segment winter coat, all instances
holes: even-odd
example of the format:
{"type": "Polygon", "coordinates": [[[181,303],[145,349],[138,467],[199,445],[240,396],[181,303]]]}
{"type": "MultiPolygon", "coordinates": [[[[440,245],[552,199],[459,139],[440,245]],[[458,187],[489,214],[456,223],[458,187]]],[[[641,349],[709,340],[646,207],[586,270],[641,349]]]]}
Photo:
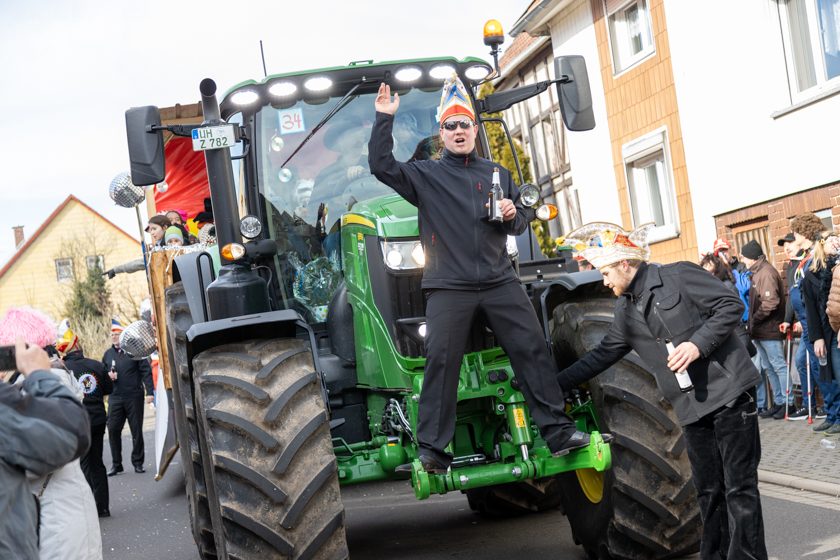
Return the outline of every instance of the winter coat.
{"type": "Polygon", "coordinates": [[[135,360],[122,351],[112,346],[105,352],[102,361],[107,372],[114,361],[117,374],[117,378],[114,382],[114,388],[111,398],[123,398],[128,399],[141,398],[145,395],[152,396],[154,392],[151,369],[148,359],[135,360]]]}
{"type": "Polygon", "coordinates": [[[534,216],[533,210],[519,204],[519,193],[509,172],[498,164],[477,156],[475,151],[466,156],[459,156],[445,150],[440,160],[421,160],[405,163],[399,162],[393,157],[392,115],[377,112],[369,145],[369,164],[371,173],[417,208],[420,236],[425,256],[422,283],[423,289],[440,288],[477,290],[518,280],[506,249],[507,236],[523,233],[534,216]],[[494,167],[499,169],[501,187],[504,197],[513,201],[517,208],[516,218],[507,222],[496,223],[488,221],[486,204],[490,192],[494,167]]]}
{"type": "Polygon", "coordinates": [[[613,321],[599,345],[559,374],[560,385],[566,390],[590,379],[610,367],[634,349],[654,376],[660,391],[671,403],[682,426],[692,423],[732,401],[759,382],[760,377],[736,331],[744,307],[740,298],[712,275],[693,263],[680,262],[668,265],[642,264],[626,294],[617,299],[613,321]],[[669,339],[675,347],[686,341],[694,342],[701,356],[689,365],[687,370],[694,386],[691,392],[681,393],[675,374],[667,367],[668,353],[666,345],[669,339]]]}
{"type": "Polygon", "coordinates": [[[84,357],[81,351],[68,352],[64,359],[64,364],[73,374],[80,386],[84,395],[83,402],[88,412],[92,426],[97,426],[106,423],[107,417],[104,402],[104,396],[112,393],[114,386],[102,362],[84,357]]]}
{"type": "Polygon", "coordinates": [[[826,313],[831,327],[834,332],[840,331],[840,266],[835,265],[833,269],[832,276],[831,285],[828,297],[826,313]]]}
{"type": "MultiPolygon", "coordinates": [[[[102,560],[102,548],[99,522],[95,501],[90,487],[81,469],[79,459],[77,458],[47,475],[38,476],[30,480],[31,493],[40,496],[40,545],[39,556],[40,560],[102,560]]],[[[53,368],[52,372],[67,387],[73,391],[77,400],[81,401],[83,397],[82,388],[72,373],[64,369],[53,368]]]]}
{"type": "Polygon", "coordinates": [[[785,318],[785,303],[786,297],[780,273],[761,256],[749,269],[752,273],[752,280],[749,295],[748,329],[752,338],[756,340],[781,340],[785,335],[778,329],[785,318]]]}
{"type": "MultiPolygon", "coordinates": [[[[0,383],[0,558],[31,560],[38,558],[37,513],[36,503],[26,477],[27,471],[36,475],[44,475],[83,455],[90,445],[90,431],[88,417],[83,407],[72,391],[49,371],[36,371],[27,376],[19,386],[0,383]]],[[[90,492],[83,478],[80,483],[90,492]]]]}
{"type": "Polygon", "coordinates": [[[826,313],[826,309],[831,283],[831,274],[828,269],[823,269],[817,272],[812,271],[809,267],[806,271],[800,286],[807,315],[808,337],[812,344],[818,340],[823,340],[827,347],[827,366],[820,366],[820,381],[831,382],[833,378],[832,352],[830,346],[834,333],[826,313]]]}

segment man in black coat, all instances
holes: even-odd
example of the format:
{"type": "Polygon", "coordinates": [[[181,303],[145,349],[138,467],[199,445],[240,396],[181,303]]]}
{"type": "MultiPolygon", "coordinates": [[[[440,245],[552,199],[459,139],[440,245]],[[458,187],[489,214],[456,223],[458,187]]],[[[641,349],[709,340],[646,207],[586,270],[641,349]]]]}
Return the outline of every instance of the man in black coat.
{"type": "Polygon", "coordinates": [[[561,385],[568,389],[585,382],[610,367],[631,351],[635,351],[651,370],[662,393],[671,403],[683,428],[703,522],[701,557],[767,559],[761,505],[757,485],[757,466],[761,457],[755,397],[755,388],[759,375],[742,342],[734,332],[744,308],[738,295],[700,267],[686,261],[665,265],[649,264],[645,226],[629,234],[614,224],[598,223],[584,226],[567,237],[567,241],[604,274],[604,283],[618,296],[613,323],[598,346],[559,374],[561,385]],[[694,388],[681,388],[676,375],[687,370],[694,388]]]}
{"type": "Polygon", "coordinates": [[[106,470],[103,460],[103,447],[107,416],[104,404],[104,396],[111,394],[114,386],[102,362],[86,358],[76,335],[69,330],[55,347],[62,354],[65,366],[73,373],[83,390],[83,403],[89,416],[91,427],[91,445],[88,451],[81,459],[80,463],[86,479],[90,486],[96,502],[99,517],[109,517],[109,491],[106,470]]]}
{"type": "Polygon", "coordinates": [[[482,313],[508,356],[532,416],[552,452],[559,454],[590,445],[590,435],[576,430],[575,424],[565,413],[563,394],[554,375],[557,368],[547,349],[536,313],[517,277],[506,251],[507,236],[524,232],[534,212],[522,206],[508,170],[478,156],[475,147],[477,131],[475,115],[462,84],[454,77],[444,85],[440,115],[440,132],[445,149],[441,159],[399,163],[394,157],[392,127],[400,96],[392,98],[389,85],[381,84],[375,103],[376,115],[369,146],[370,171],[418,209],[418,220],[425,260],[421,285],[426,296],[426,362],[419,406],[417,429],[420,462],[427,472],[444,473],[453,458],[445,451],[455,432],[459,372],[474,317],[482,313]],[[486,218],[488,198],[495,171],[504,195],[498,207],[503,220],[493,223],[486,218]]]}
{"type": "Polygon", "coordinates": [[[147,359],[135,360],[120,349],[119,338],[122,328],[117,322],[112,328],[112,347],[105,352],[102,361],[114,383],[114,389],[109,399],[109,411],[107,424],[112,457],[112,468],[106,475],[112,476],[123,472],[122,459],[122,446],[121,433],[127,419],[132,437],[132,447],[131,460],[136,474],[145,472],[144,463],[145,459],[142,429],[144,406],[144,390],[146,403],[152,402],[154,395],[151,367],[147,359]]]}

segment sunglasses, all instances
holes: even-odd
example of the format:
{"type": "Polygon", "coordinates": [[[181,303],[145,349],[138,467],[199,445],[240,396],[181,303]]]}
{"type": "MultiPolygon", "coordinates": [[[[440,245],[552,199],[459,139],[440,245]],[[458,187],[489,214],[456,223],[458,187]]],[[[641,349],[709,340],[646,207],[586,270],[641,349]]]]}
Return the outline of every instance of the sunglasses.
{"type": "Polygon", "coordinates": [[[442,128],[448,131],[455,131],[460,125],[460,128],[465,130],[469,129],[474,125],[473,121],[468,119],[456,121],[450,121],[442,124],[442,128]]]}

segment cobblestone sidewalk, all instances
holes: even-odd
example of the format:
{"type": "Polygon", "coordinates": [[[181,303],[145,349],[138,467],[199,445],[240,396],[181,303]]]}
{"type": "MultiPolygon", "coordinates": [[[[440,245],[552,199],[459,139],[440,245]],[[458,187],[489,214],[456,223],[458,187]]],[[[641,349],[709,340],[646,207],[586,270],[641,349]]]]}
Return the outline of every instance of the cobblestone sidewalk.
{"type": "Polygon", "coordinates": [[[840,485],[840,436],[826,436],[822,433],[813,432],[812,427],[823,422],[814,418],[814,424],[809,425],[806,420],[783,420],[761,419],[759,425],[762,451],[759,469],[793,477],[840,485]],[[819,441],[824,438],[829,439],[838,446],[834,449],[823,449],[819,441]]]}

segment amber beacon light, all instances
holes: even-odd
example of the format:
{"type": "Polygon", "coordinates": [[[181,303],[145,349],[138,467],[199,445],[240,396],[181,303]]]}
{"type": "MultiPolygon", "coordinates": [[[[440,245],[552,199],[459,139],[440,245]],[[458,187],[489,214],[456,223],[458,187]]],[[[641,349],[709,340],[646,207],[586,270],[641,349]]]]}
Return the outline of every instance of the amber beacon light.
{"type": "Polygon", "coordinates": [[[485,46],[486,45],[491,47],[491,54],[494,60],[494,67],[498,75],[499,71],[498,62],[499,47],[504,41],[504,33],[501,23],[495,19],[490,19],[485,23],[483,33],[485,46]]]}

